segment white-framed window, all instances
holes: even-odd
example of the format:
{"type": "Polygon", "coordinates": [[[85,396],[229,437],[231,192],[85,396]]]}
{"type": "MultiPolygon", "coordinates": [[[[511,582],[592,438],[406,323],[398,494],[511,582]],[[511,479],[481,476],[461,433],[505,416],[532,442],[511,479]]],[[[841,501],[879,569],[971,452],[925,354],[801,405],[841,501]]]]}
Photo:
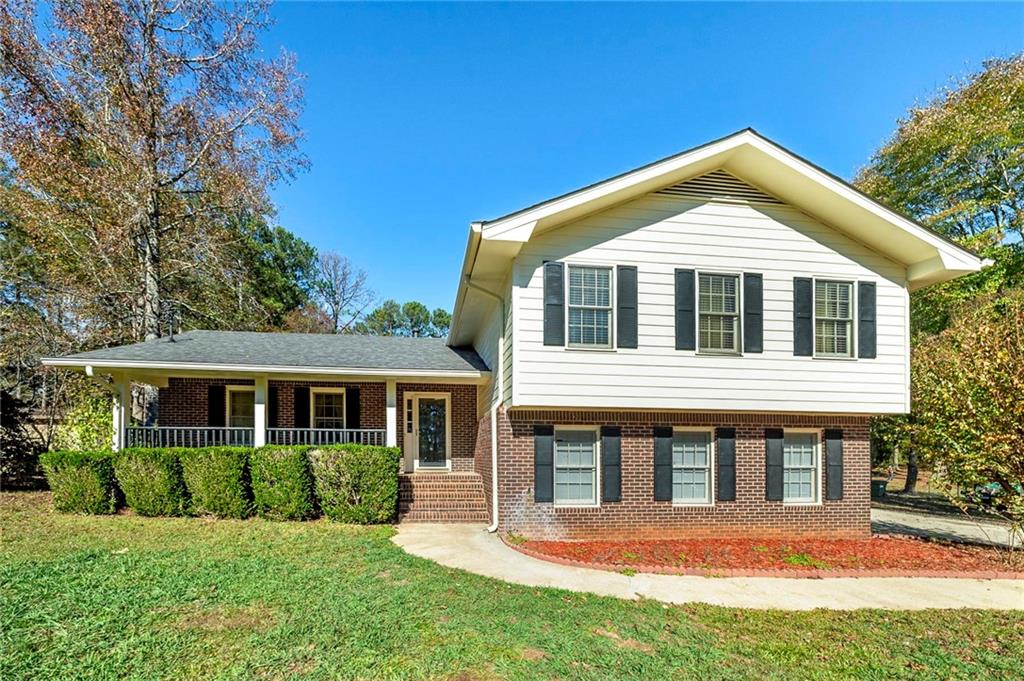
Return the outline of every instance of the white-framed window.
{"type": "Polygon", "coordinates": [[[556,427],[554,441],[554,504],[559,505],[580,506],[597,505],[599,442],[597,427],[556,427]]]}
{"type": "Polygon", "coordinates": [[[808,431],[792,431],[788,430],[784,432],[783,449],[783,501],[791,503],[814,503],[818,501],[820,475],[820,453],[818,432],[808,431]]]}
{"type": "Polygon", "coordinates": [[[854,302],[853,283],[846,281],[814,280],[814,296],[815,340],[814,355],[824,357],[853,357],[853,333],[854,329],[853,314],[854,302]]]}
{"type": "Polygon", "coordinates": [[[343,388],[315,388],[310,390],[310,414],[311,422],[310,427],[320,429],[345,429],[345,392],[343,388]]]}
{"type": "Polygon", "coordinates": [[[250,428],[254,427],[255,417],[255,391],[253,387],[241,386],[228,386],[226,390],[227,410],[227,426],[232,427],[239,427],[250,428]]]}
{"type": "Polygon", "coordinates": [[[607,266],[576,265],[570,264],[568,268],[568,285],[567,289],[568,309],[568,343],[569,347],[612,348],[613,307],[612,288],[612,268],[607,266]]]}
{"type": "Polygon", "coordinates": [[[740,308],[739,275],[700,272],[698,276],[698,351],[703,352],[732,354],[740,352],[740,308]]]}
{"type": "Polygon", "coordinates": [[[713,449],[713,436],[711,430],[675,430],[673,434],[672,451],[672,486],[673,502],[681,504],[712,504],[713,476],[712,471],[713,449]]]}

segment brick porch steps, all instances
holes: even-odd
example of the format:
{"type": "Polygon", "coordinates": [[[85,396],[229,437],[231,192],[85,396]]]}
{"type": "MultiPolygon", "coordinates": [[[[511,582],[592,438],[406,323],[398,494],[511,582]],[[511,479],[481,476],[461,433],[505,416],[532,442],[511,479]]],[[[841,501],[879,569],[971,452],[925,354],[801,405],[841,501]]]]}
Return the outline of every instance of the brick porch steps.
{"type": "Polygon", "coordinates": [[[482,479],[477,473],[415,473],[401,475],[399,479],[399,522],[407,522],[487,523],[489,519],[482,479]]]}

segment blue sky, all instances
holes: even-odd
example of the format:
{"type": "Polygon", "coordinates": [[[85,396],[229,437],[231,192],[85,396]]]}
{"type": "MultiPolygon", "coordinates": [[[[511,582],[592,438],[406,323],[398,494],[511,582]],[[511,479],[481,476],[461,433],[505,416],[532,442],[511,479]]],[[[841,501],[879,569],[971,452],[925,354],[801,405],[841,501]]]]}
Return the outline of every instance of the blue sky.
{"type": "Polygon", "coordinates": [[[469,222],[497,216],[749,126],[843,177],[850,178],[894,129],[896,118],[955,77],[977,69],[983,59],[1024,49],[1024,3],[991,5],[927,4],[340,4],[288,2],[274,6],[275,26],[262,41],[267,51],[290,50],[305,74],[304,148],[312,169],[274,191],[280,223],[322,249],[337,250],[368,272],[371,285],[381,298],[417,299],[432,307],[452,305],[469,222]]]}

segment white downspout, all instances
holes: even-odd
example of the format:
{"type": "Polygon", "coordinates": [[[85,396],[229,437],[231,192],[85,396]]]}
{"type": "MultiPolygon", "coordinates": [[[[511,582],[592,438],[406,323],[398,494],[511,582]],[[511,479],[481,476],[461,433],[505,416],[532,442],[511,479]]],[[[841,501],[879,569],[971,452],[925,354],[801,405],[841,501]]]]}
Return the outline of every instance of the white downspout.
{"type": "Polygon", "coordinates": [[[503,355],[505,340],[506,316],[506,301],[503,297],[479,286],[471,282],[467,275],[465,279],[466,286],[498,300],[501,309],[499,343],[497,357],[497,373],[498,399],[493,401],[490,411],[490,428],[492,471],[492,521],[487,530],[490,534],[497,530],[499,522],[498,499],[498,455],[497,412],[502,399],[504,380],[504,370],[503,355]]]}

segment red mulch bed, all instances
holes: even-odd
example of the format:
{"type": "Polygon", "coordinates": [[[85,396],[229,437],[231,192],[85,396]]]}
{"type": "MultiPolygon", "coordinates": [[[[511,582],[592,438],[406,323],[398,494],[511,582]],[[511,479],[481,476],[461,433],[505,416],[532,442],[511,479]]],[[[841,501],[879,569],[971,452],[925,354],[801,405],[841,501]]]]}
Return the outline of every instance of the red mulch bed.
{"type": "Polygon", "coordinates": [[[862,540],[705,539],[640,541],[525,541],[514,547],[529,553],[561,562],[585,563],[604,568],[632,568],[638,571],[712,572],[716,570],[816,572],[824,576],[831,572],[996,573],[1021,575],[1024,571],[1019,552],[1011,563],[1006,552],[994,548],[944,543],[906,537],[879,536],[862,540]]]}

